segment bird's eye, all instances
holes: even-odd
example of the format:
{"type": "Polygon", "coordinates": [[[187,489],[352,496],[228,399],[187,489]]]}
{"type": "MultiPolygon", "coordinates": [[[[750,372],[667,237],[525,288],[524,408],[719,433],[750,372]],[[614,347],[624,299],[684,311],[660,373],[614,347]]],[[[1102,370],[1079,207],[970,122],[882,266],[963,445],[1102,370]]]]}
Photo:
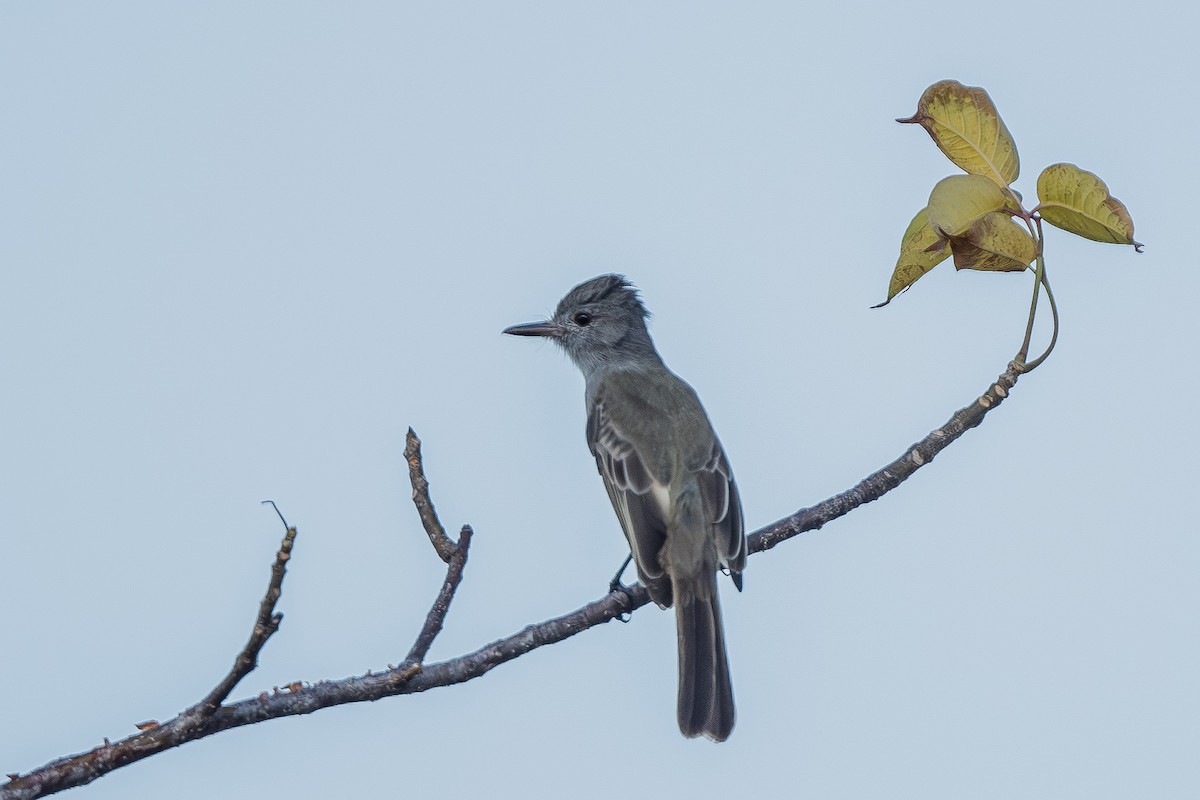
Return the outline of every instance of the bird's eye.
{"type": "Polygon", "coordinates": [[[584,327],[590,324],[592,320],[592,316],[590,313],[581,311],[576,313],[572,318],[574,323],[582,327],[584,327]]]}

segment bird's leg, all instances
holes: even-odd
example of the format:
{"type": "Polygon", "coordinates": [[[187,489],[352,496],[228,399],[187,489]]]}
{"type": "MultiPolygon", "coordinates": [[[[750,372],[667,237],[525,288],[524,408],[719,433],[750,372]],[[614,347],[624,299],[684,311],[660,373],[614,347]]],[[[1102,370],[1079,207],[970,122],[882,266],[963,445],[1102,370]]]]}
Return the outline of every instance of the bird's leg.
{"type": "MultiPolygon", "coordinates": [[[[629,592],[627,587],[622,583],[621,578],[631,562],[633,557],[631,552],[624,560],[622,564],[610,582],[609,587],[609,594],[619,592],[625,595],[630,602],[631,609],[633,603],[633,599],[629,592]]],[[[622,622],[628,622],[631,617],[629,614],[622,614],[618,619],[622,622]]]]}
{"type": "Polygon", "coordinates": [[[624,572],[628,567],[632,560],[632,551],[624,560],[616,573],[610,582],[609,587],[609,592],[611,593],[625,588],[621,580],[624,572]]]}

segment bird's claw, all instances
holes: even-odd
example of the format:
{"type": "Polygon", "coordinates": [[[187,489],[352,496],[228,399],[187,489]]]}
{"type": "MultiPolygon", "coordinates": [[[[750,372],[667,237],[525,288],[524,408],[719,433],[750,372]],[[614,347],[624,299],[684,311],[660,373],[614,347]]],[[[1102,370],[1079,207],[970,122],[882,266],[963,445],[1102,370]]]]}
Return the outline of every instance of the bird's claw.
{"type": "Polygon", "coordinates": [[[632,618],[632,610],[634,606],[634,599],[630,589],[614,577],[614,579],[609,586],[609,593],[614,594],[618,593],[624,596],[629,606],[630,610],[621,612],[615,619],[623,623],[628,623],[632,618]]]}

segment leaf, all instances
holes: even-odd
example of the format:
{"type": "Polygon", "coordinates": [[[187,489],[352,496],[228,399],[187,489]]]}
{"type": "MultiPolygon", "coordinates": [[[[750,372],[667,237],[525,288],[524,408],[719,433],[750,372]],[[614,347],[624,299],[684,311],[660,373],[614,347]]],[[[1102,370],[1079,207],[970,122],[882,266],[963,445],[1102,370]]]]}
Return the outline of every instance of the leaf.
{"type": "Polygon", "coordinates": [[[1095,241],[1131,245],[1140,253],[1142,245],[1133,239],[1134,225],[1129,212],[1122,202],[1112,196],[1103,180],[1096,175],[1069,163],[1058,163],[1047,167],[1038,178],[1037,191],[1040,205],[1035,209],[1046,222],[1067,231],[1095,241]]]}
{"type": "Polygon", "coordinates": [[[1036,257],[1037,253],[1036,244],[1028,232],[1015,223],[1007,213],[993,212],[983,216],[963,235],[950,237],[950,248],[954,257],[955,268],[988,271],[1024,271],[1036,257]]]}
{"type": "Polygon", "coordinates": [[[886,300],[872,308],[878,308],[888,304],[895,296],[909,287],[930,270],[950,256],[949,250],[944,247],[938,248],[938,244],[946,242],[932,226],[929,222],[927,209],[922,209],[914,217],[903,235],[900,252],[890,283],[886,300]]]}
{"type": "Polygon", "coordinates": [[[986,91],[979,87],[969,87],[952,80],[943,80],[928,87],[919,99],[917,112],[912,117],[896,120],[902,123],[916,123],[925,128],[941,151],[954,163],[968,173],[986,176],[1003,188],[1015,181],[1019,174],[1019,158],[1014,141],[986,91]]]}
{"type": "Polygon", "coordinates": [[[1004,209],[1007,203],[1007,197],[1003,190],[988,178],[978,175],[956,175],[941,179],[931,192],[928,203],[928,214],[931,225],[946,236],[961,236],[984,216],[1004,209]]]}

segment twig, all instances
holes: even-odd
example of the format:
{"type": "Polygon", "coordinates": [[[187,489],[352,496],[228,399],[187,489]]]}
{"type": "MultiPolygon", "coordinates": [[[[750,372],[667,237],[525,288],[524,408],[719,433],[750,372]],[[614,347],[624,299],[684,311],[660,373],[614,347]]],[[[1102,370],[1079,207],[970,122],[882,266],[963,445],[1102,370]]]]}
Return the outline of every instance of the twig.
{"type": "Polygon", "coordinates": [[[288,526],[280,513],[280,518],[286,526],[285,533],[271,570],[271,578],[266,592],[260,603],[259,611],[249,640],[238,655],[230,672],[194,709],[204,716],[210,716],[227,698],[239,682],[257,667],[259,655],[269,638],[276,633],[283,618],[283,614],[275,612],[275,606],[281,594],[282,585],[297,533],[296,527],[288,526]]]}
{"type": "Polygon", "coordinates": [[[1024,368],[1014,361],[976,401],[954,413],[945,424],[908,448],[899,458],[865,478],[852,488],[829,498],[812,507],[801,509],[790,516],[762,528],[749,537],[749,552],[754,553],[771,549],[778,544],[801,533],[818,529],[864,504],[878,499],[899,485],[968,430],[979,425],[987,413],[1004,401],[1024,368]]]}
{"type": "Polygon", "coordinates": [[[412,498],[423,526],[436,552],[444,562],[449,563],[455,551],[456,545],[447,535],[444,528],[438,518],[429,494],[429,485],[424,473],[420,447],[422,443],[411,427],[407,431],[404,456],[408,464],[413,493],[412,498]]]}
{"type": "Polygon", "coordinates": [[[151,720],[138,724],[139,733],[112,744],[106,737],[103,744],[84,753],[59,759],[25,776],[9,777],[13,780],[0,787],[0,800],[34,798],[89,783],[115,769],[153,754],[208,735],[214,716],[237,684],[257,666],[257,658],[267,641],[278,629],[283,615],[274,611],[297,534],[296,528],[288,525],[278,509],[274,507],[287,529],[272,566],[270,580],[249,639],[236,658],[230,672],[199,702],[163,725],[151,720]]]}
{"type": "MultiPolygon", "coordinates": [[[[303,685],[220,706],[210,716],[190,721],[183,715],[114,743],[108,743],[82,754],[62,758],[0,786],[0,800],[27,800],[88,783],[115,769],[185,743],[226,730],[276,718],[311,713],[325,707],[415,693],[468,681],[542,646],[557,643],[586,630],[629,613],[649,603],[649,595],[642,585],[635,585],[607,595],[565,615],[536,624],[456,658],[422,667],[411,661],[386,672],[303,685]]],[[[756,531],[750,537],[750,552],[765,551],[803,532],[815,530],[863,504],[877,499],[896,487],[987,415],[1007,397],[1022,371],[1014,361],[977,401],[955,413],[948,422],[909,448],[904,455],[850,489],[756,531]]],[[[422,643],[436,635],[462,571],[451,564],[442,590],[409,656],[422,655],[422,643]]],[[[420,477],[419,450],[414,453],[412,433],[406,454],[411,468],[420,477]]],[[[463,564],[470,530],[465,528],[461,548],[446,538],[451,548],[462,550],[463,564]]],[[[414,479],[414,497],[420,492],[428,504],[427,484],[417,493],[418,480],[414,479]]]]}
{"type": "Polygon", "coordinates": [[[422,664],[435,638],[442,629],[452,599],[461,581],[473,532],[469,525],[463,525],[455,551],[449,562],[446,576],[441,589],[428,614],[424,624],[405,661],[414,664],[422,664]]]}
{"type": "MultiPolygon", "coordinates": [[[[28,800],[89,783],[113,770],[171,748],[230,729],[282,717],[309,714],[323,708],[355,702],[373,701],[394,695],[412,694],[468,681],[543,645],[553,644],[632,610],[626,595],[618,592],[608,595],[569,614],[534,625],[463,656],[425,667],[419,674],[403,677],[404,667],[386,672],[318,683],[289,692],[265,693],[221,707],[183,739],[179,718],[114,743],[102,745],[86,753],[59,759],[0,787],[0,800],[28,800]]],[[[633,609],[649,603],[649,595],[642,586],[634,586],[628,590],[634,599],[633,609]]]]}

